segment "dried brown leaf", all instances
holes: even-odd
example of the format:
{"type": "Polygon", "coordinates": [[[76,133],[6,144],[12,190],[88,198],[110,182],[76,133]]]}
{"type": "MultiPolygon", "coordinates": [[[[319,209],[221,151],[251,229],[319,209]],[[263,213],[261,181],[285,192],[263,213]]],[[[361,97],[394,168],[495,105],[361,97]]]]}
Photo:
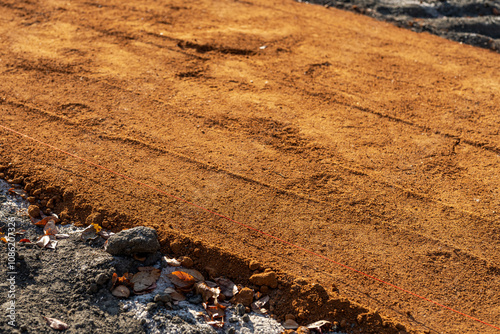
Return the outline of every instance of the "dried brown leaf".
{"type": "Polygon", "coordinates": [[[161,274],[161,270],[153,267],[142,267],[138,268],[140,271],[131,277],[129,282],[133,284],[134,292],[137,293],[146,290],[150,289],[152,285],[156,283],[161,274]]]}
{"type": "MultiPolygon", "coordinates": [[[[59,222],[59,218],[55,216],[48,216],[42,219],[37,222],[34,222],[34,225],[40,226],[44,226],[50,221],[54,221],[54,223],[58,223],[59,222]]],[[[33,219],[32,220],[33,222],[33,219]]]]}
{"type": "Polygon", "coordinates": [[[184,292],[189,291],[192,289],[196,281],[194,277],[191,275],[185,272],[181,271],[176,271],[169,274],[166,276],[170,278],[170,279],[173,284],[180,290],[184,292]]]}
{"type": "Polygon", "coordinates": [[[181,271],[186,273],[192,276],[193,276],[196,281],[205,281],[205,279],[203,275],[198,271],[194,269],[187,269],[185,268],[181,270],[181,271]]]}
{"type": "Polygon", "coordinates": [[[164,291],[164,293],[168,294],[173,300],[178,301],[184,301],[186,298],[183,294],[179,292],[172,288],[166,288],[164,291]]]}
{"type": "Polygon", "coordinates": [[[54,235],[58,234],[58,229],[55,224],[55,221],[53,220],[49,220],[45,225],[43,230],[45,235],[54,235]]]}
{"type": "Polygon", "coordinates": [[[236,295],[238,293],[238,289],[236,285],[230,280],[226,278],[222,277],[218,278],[216,278],[215,281],[218,285],[220,287],[221,293],[225,295],[229,299],[236,295]]]}

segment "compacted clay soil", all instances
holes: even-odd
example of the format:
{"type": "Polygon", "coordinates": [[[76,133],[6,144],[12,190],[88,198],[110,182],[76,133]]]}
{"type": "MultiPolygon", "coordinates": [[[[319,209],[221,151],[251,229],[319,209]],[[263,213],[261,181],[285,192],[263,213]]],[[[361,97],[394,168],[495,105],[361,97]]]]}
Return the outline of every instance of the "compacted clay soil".
{"type": "Polygon", "coordinates": [[[290,312],[300,321],[355,319],[355,331],[396,333],[402,330],[445,333],[499,333],[496,329],[396,289],[331,262],[327,258],[396,285],[498,327],[500,310],[499,196],[500,130],[500,59],[498,53],[407,30],[357,14],[284,0],[216,1],[0,1],[0,121],[0,162],[5,179],[22,176],[29,193],[42,200],[55,199],[54,211],[65,221],[83,225],[93,222],[116,231],[138,225],[152,226],[158,231],[164,251],[192,255],[203,271],[224,275],[243,284],[252,273],[248,266],[251,258],[281,274],[273,313],[282,320],[290,312]],[[10,128],[314,252],[322,258],[104,170],[9,131],[10,128]]]}

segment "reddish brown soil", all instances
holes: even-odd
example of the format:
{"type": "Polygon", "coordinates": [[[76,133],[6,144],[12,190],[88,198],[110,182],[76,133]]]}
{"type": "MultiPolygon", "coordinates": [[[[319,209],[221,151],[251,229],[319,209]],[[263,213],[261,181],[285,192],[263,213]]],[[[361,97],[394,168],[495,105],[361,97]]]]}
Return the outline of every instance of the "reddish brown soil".
{"type": "MultiPolygon", "coordinates": [[[[405,30],[355,14],[285,0],[105,1],[38,1],[0,0],[0,123],[47,142],[328,257],[493,324],[500,325],[500,135],[500,56],[496,53],[405,30]]],[[[293,248],[274,241],[167,196],[161,195],[1,129],[0,154],[2,163],[12,163],[5,176],[26,175],[34,186],[62,195],[55,210],[81,224],[91,212],[102,212],[104,226],[116,229],[141,224],[157,227],[167,251],[170,239],[187,237],[185,253],[192,253],[191,241],[204,251],[198,262],[223,250],[234,255],[213,260],[215,269],[232,277],[249,275],[227,259],[252,258],[283,273],[320,283],[329,290],[333,282],[342,296],[419,330],[444,333],[494,333],[498,331],[293,248]]],[[[290,302],[285,306],[277,303],[277,315],[291,310],[307,319],[329,315],[331,320],[340,320],[353,304],[339,304],[337,310],[327,310],[313,297],[303,306],[290,302]]],[[[306,297],[322,294],[302,289],[306,297]]]]}

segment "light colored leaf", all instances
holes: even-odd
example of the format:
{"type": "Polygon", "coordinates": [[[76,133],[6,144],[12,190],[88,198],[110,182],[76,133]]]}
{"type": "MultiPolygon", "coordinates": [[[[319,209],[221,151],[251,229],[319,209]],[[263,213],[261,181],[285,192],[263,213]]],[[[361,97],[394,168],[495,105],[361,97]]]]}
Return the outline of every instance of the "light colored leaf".
{"type": "Polygon", "coordinates": [[[181,263],[177,260],[174,258],[167,258],[165,255],[163,258],[163,262],[165,262],[168,266],[177,267],[181,266],[181,263]]]}
{"type": "Polygon", "coordinates": [[[94,226],[97,224],[92,224],[90,225],[82,231],[81,235],[81,239],[85,241],[92,239],[92,240],[97,238],[98,236],[97,232],[94,226]]]}
{"type": "Polygon", "coordinates": [[[216,303],[220,293],[220,288],[216,287],[217,288],[210,287],[204,282],[199,282],[195,284],[195,290],[197,294],[201,294],[203,299],[203,302],[212,302],[212,298],[214,303],[216,303]]]}
{"type": "Polygon", "coordinates": [[[49,326],[54,329],[59,330],[65,330],[69,328],[69,326],[65,323],[55,318],[43,317],[46,321],[49,326]]]}
{"type": "Polygon", "coordinates": [[[113,296],[120,298],[128,298],[130,295],[130,291],[126,286],[122,285],[119,285],[113,289],[112,292],[111,292],[113,296]]]}
{"type": "Polygon", "coordinates": [[[43,235],[35,244],[42,248],[55,249],[57,245],[58,242],[53,235],[43,235]]]}

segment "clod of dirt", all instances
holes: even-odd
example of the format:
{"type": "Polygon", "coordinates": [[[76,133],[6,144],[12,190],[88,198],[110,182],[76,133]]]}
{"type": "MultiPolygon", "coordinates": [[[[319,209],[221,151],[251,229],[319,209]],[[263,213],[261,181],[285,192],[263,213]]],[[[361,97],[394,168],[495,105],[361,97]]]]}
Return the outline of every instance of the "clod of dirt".
{"type": "MultiPolygon", "coordinates": [[[[102,224],[103,218],[102,214],[98,212],[96,212],[89,215],[86,220],[86,225],[95,224],[102,224]]],[[[48,202],[47,205],[48,207],[48,202]]]]}
{"type": "Polygon", "coordinates": [[[176,254],[180,254],[182,251],[182,243],[178,240],[172,240],[174,241],[170,242],[170,247],[173,253],[176,254]]]}
{"type": "Polygon", "coordinates": [[[265,271],[267,272],[255,274],[250,277],[250,282],[253,284],[260,286],[268,286],[272,288],[276,288],[278,285],[277,276],[276,278],[276,273],[272,271],[265,271]]]}
{"type": "Polygon", "coordinates": [[[31,217],[35,217],[35,218],[40,216],[40,208],[36,205],[30,205],[28,208],[28,213],[31,217]]]}
{"type": "Polygon", "coordinates": [[[260,270],[262,268],[261,264],[257,261],[255,260],[251,260],[249,265],[249,269],[253,271],[256,270],[260,270]]]}
{"type": "Polygon", "coordinates": [[[245,306],[249,306],[252,304],[253,300],[254,293],[252,289],[245,287],[234,297],[230,300],[232,304],[237,304],[239,303],[244,305],[245,306]]]}
{"type": "Polygon", "coordinates": [[[160,245],[157,238],[157,232],[152,228],[142,226],[138,226],[127,230],[123,230],[109,238],[107,242],[106,250],[109,254],[116,255],[132,255],[136,253],[153,253],[160,249],[160,245]]]}
{"type": "Polygon", "coordinates": [[[193,260],[189,257],[185,256],[180,258],[180,262],[182,266],[188,268],[192,268],[194,264],[193,260]]]}

